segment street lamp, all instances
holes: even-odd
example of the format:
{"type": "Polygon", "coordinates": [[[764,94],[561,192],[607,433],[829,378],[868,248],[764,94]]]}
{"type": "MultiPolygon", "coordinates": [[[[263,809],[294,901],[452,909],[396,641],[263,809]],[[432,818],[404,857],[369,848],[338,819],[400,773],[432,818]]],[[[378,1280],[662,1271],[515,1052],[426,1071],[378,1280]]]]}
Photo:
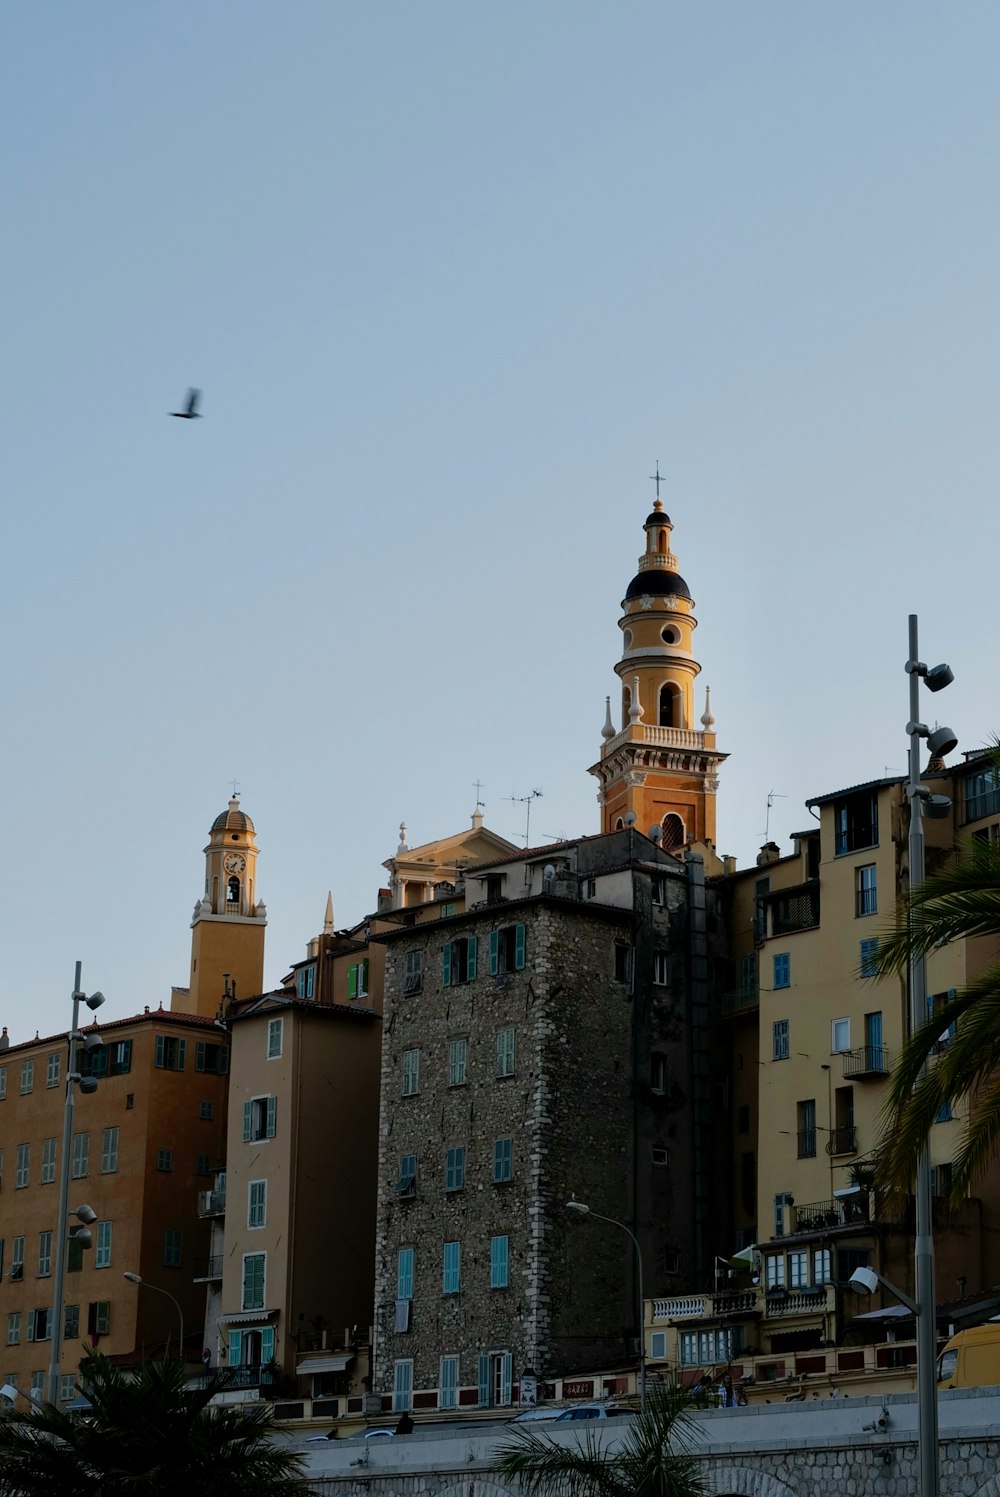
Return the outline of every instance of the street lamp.
{"type": "MultiPolygon", "coordinates": [[[[153,1290],[162,1294],[172,1301],[178,1313],[180,1342],[179,1347],[179,1355],[182,1367],[184,1363],[184,1328],[183,1313],[180,1305],[176,1298],[167,1290],[146,1280],[138,1273],[131,1271],[124,1271],[123,1276],[126,1280],[153,1290]]],[[[169,1335],[165,1347],[165,1359],[169,1360],[169,1335]]]]}
{"type": "Polygon", "coordinates": [[[639,1243],[635,1235],[625,1223],[616,1218],[603,1215],[592,1210],[589,1206],[573,1197],[567,1204],[567,1208],[581,1215],[588,1216],[616,1226],[626,1233],[634,1245],[636,1258],[639,1306],[639,1368],[640,1404],[644,1411],[646,1400],[646,1370],[644,1317],[645,1311],[642,1256],[639,1243]]]}
{"type": "Polygon", "coordinates": [[[104,995],[97,991],[88,997],[81,991],[82,965],[78,960],[75,970],[67,1069],[62,1150],[60,1161],[59,1192],[56,1239],[54,1289],[49,1370],[49,1403],[57,1404],[63,1329],[63,1300],[68,1243],[73,1238],[83,1247],[90,1247],[92,1238],[87,1226],[98,1218],[90,1207],[80,1207],[74,1213],[84,1225],[68,1233],[67,1226],[69,1217],[70,1153],[72,1143],[75,1091],[77,1085],[85,1095],[97,1090],[97,1080],[92,1076],[83,1076],[77,1069],[77,1047],[80,1042],[87,1053],[104,1043],[99,1036],[91,1033],[84,1037],[79,1030],[79,1011],[81,1001],[93,1011],[105,1003],[104,995]]]}
{"type": "MultiPolygon", "coordinates": [[[[913,1309],[916,1317],[919,1481],[919,1497],[939,1497],[938,1422],[936,1375],[936,1307],[930,1155],[928,1138],[924,1138],[918,1159],[915,1184],[915,1304],[891,1285],[892,1292],[913,1309]]],[[[917,615],[908,616],[909,657],[904,668],[909,677],[909,719],[906,730],[910,738],[906,792],[911,806],[908,849],[910,901],[922,885],[925,873],[923,815],[936,819],[947,816],[951,803],[947,796],[932,794],[920,781],[920,742],[924,738],[932,755],[946,754],[957,746],[957,737],[947,726],[930,730],[920,719],[919,683],[922,678],[930,691],[937,692],[954,680],[952,669],[944,664],[929,668],[919,660],[917,615]]],[[[910,1028],[913,1034],[927,1019],[925,953],[911,945],[909,964],[910,1028]]]]}

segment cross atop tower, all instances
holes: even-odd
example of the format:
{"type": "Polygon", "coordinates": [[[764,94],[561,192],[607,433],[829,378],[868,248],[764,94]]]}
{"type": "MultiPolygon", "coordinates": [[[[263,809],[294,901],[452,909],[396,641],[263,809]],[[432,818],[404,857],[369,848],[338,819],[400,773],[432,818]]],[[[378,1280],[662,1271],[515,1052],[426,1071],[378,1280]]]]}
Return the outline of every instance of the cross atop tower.
{"type": "Polygon", "coordinates": [[[650,475],[650,481],[654,481],[656,488],[656,496],[659,500],[659,489],[661,482],[666,482],[659,473],[658,458],[656,464],[656,470],[654,475],[650,475]]]}

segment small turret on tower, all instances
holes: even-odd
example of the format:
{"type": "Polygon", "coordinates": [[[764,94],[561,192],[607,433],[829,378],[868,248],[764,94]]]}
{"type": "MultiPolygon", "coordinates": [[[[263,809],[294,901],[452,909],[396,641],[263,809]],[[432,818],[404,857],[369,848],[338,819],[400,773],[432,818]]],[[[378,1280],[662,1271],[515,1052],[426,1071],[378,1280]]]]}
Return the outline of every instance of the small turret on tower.
{"type": "Polygon", "coordinates": [[[664,848],[675,851],[692,842],[714,839],[717,772],[726,755],[717,751],[709,697],[697,727],[694,684],[701,668],[693,653],[693,637],[696,624],[693,600],[671,548],[672,523],[658,496],[644,523],[645,548],[622,602],[623,650],[615,669],[621,681],[621,729],[615,732],[609,711],[603,731],[600,761],[589,769],[599,780],[602,832],[624,827],[629,811],[634,813],[636,827],[647,834],[659,830],[664,848]]]}

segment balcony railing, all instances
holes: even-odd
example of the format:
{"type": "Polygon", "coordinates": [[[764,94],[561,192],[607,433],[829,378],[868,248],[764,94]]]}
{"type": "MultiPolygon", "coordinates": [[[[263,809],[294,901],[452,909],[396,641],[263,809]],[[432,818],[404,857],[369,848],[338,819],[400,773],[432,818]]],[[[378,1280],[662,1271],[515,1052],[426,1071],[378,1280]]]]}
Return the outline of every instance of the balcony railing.
{"type": "Polygon", "coordinates": [[[724,994],[721,999],[721,1013],[723,1017],[730,1017],[745,1013],[753,1012],[759,1009],[759,990],[755,987],[752,991],[724,994]]]}
{"type": "Polygon", "coordinates": [[[832,1285],[818,1285],[811,1287],[803,1287],[787,1289],[773,1289],[768,1292],[765,1299],[765,1315],[767,1319],[773,1319],[804,1314],[813,1314],[833,1308],[833,1300],[834,1290],[832,1285]]]}
{"type": "Polygon", "coordinates": [[[196,1263],[194,1279],[195,1282],[203,1282],[221,1280],[223,1276],[223,1268],[224,1260],[223,1255],[216,1255],[196,1263]]]}
{"type": "Polygon", "coordinates": [[[704,751],[705,747],[705,733],[700,731],[638,723],[628,727],[617,734],[603,746],[600,757],[606,758],[625,742],[642,742],[659,747],[704,751]]]}
{"type": "Polygon", "coordinates": [[[826,1147],[828,1154],[832,1156],[847,1154],[857,1152],[858,1146],[857,1129],[852,1125],[839,1125],[831,1131],[826,1147]]]}
{"type": "Polygon", "coordinates": [[[868,1194],[862,1191],[855,1195],[792,1207],[791,1230],[793,1234],[823,1232],[871,1222],[870,1202],[868,1194]]]}
{"type": "Polygon", "coordinates": [[[967,794],[965,801],[965,821],[969,822],[1000,813],[1000,788],[991,788],[976,794],[967,794]]]}
{"type": "Polygon", "coordinates": [[[686,1319],[713,1319],[731,1315],[752,1314],[760,1310],[760,1292],[756,1287],[743,1290],[725,1290],[713,1293],[657,1299],[653,1299],[653,1321],[674,1321],[686,1319]]]}
{"type": "Polygon", "coordinates": [[[768,914],[769,933],[773,938],[818,926],[820,922],[820,892],[818,883],[788,891],[782,891],[766,896],[764,901],[768,914]]]}
{"type": "Polygon", "coordinates": [[[843,1075],[845,1079],[879,1078],[887,1075],[890,1069],[889,1050],[883,1045],[874,1045],[843,1052],[843,1075]]]}
{"type": "Polygon", "coordinates": [[[224,1189],[220,1190],[203,1191],[198,1193],[198,1214],[201,1218],[221,1216],[225,1214],[226,1204],[226,1193],[224,1189]]]}
{"type": "Polygon", "coordinates": [[[259,1366],[230,1367],[225,1374],[225,1388],[269,1388],[275,1383],[275,1374],[267,1368],[259,1366]]]}

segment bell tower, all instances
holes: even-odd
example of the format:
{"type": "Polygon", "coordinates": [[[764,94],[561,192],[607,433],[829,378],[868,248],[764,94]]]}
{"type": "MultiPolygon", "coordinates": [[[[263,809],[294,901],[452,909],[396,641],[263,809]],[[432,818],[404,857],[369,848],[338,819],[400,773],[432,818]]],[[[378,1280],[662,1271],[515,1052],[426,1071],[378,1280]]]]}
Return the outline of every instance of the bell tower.
{"type": "Polygon", "coordinates": [[[234,794],[226,810],[216,817],[211,827],[209,844],[204,849],[206,864],[204,895],[193,908],[190,989],[184,1002],[189,1012],[209,1017],[217,1016],[228,986],[240,998],[262,992],[266,907],[256,894],[256,864],[259,851],[254,840],[254,825],[234,794]]]}
{"type": "Polygon", "coordinates": [[[631,824],[648,836],[657,828],[664,848],[674,852],[692,841],[715,840],[715,802],[719,766],[727,756],[717,750],[708,689],[702,717],[695,723],[695,679],[701,668],[694,654],[695,606],[669,545],[673,526],[658,496],[644,524],[645,549],[622,603],[623,650],[615,669],[621,681],[621,726],[616,729],[609,696],[600,760],[589,771],[600,780],[601,830],[605,833],[631,824]]]}

